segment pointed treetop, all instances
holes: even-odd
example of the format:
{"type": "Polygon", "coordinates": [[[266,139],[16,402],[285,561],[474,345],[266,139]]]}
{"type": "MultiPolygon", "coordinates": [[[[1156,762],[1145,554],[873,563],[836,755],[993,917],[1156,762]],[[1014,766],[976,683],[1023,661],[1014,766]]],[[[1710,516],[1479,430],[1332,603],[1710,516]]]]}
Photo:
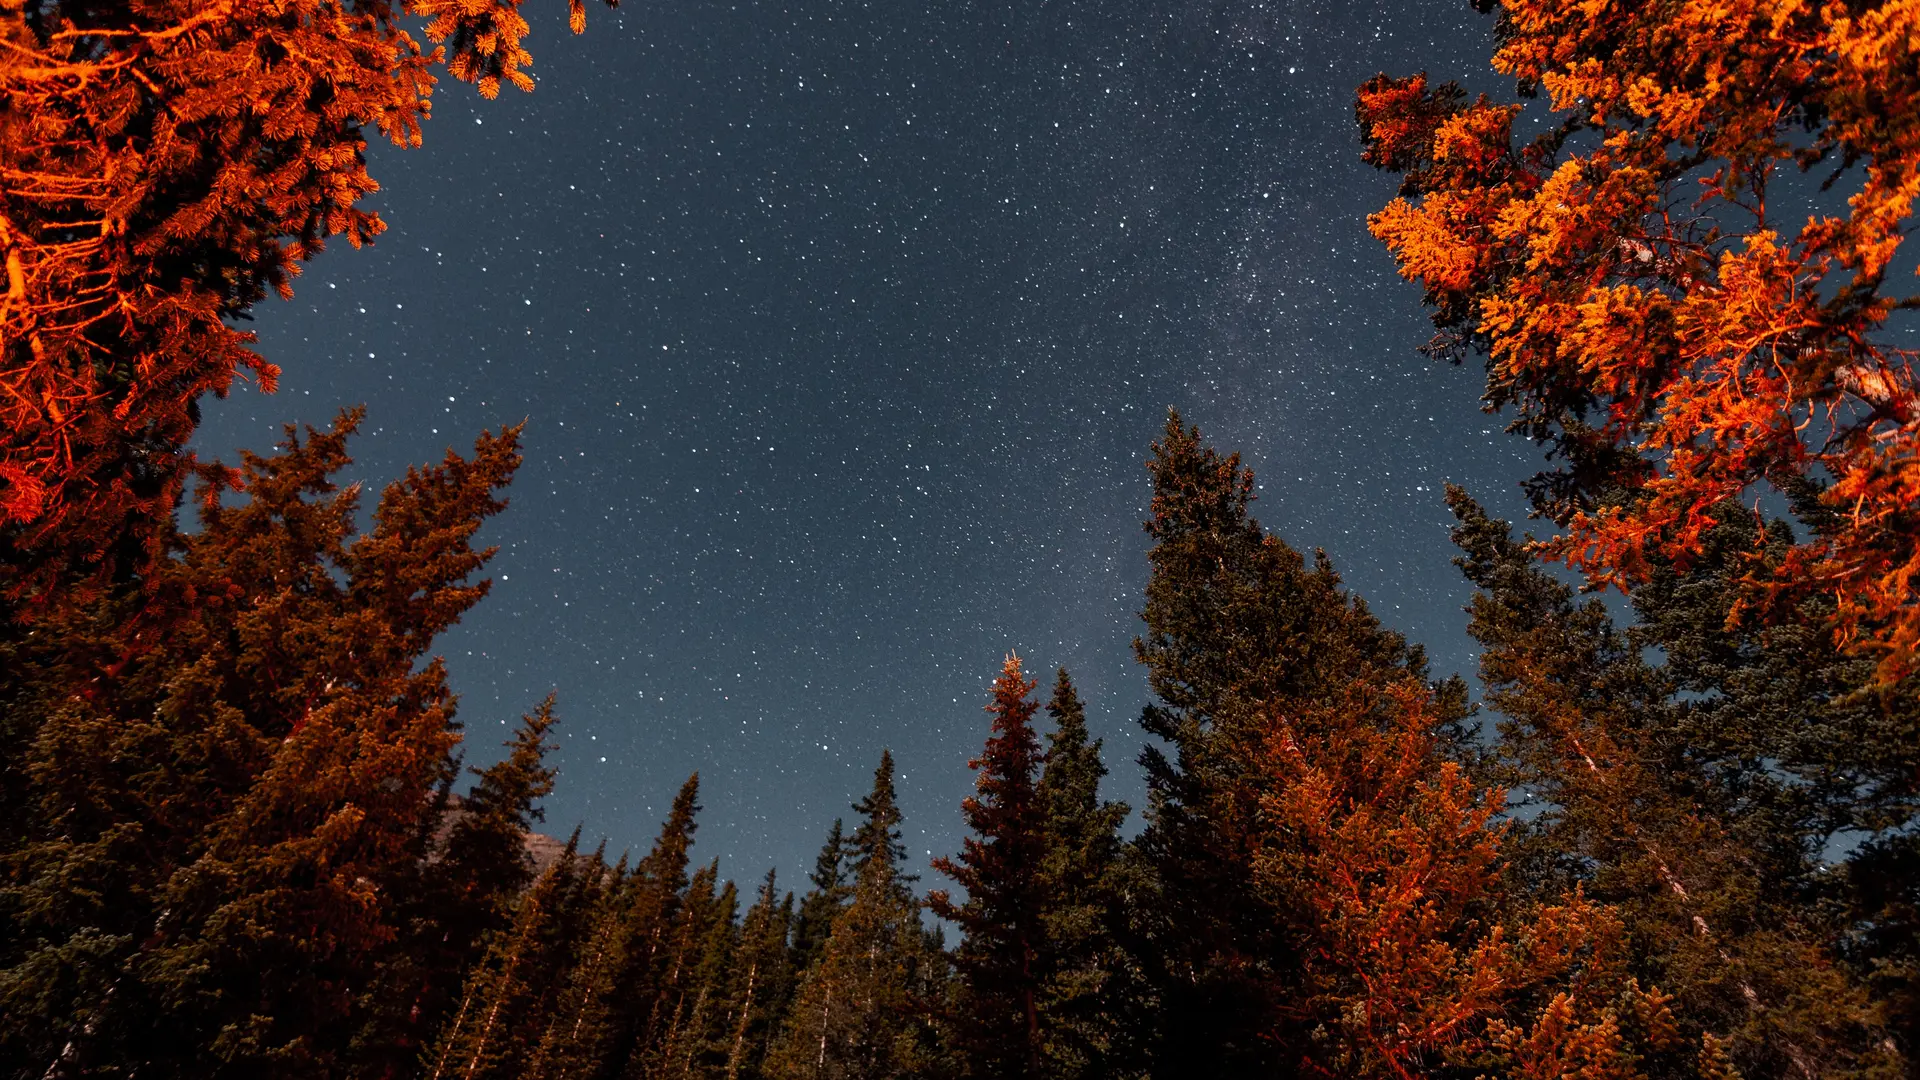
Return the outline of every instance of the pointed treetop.
{"type": "Polygon", "coordinates": [[[1026,700],[1038,683],[1026,678],[1021,657],[1015,652],[1009,652],[1004,660],[1002,670],[993,686],[993,698],[983,709],[995,716],[994,731],[1007,730],[1017,712],[1028,720],[1036,707],[1029,704],[1026,700]]]}
{"type": "Polygon", "coordinates": [[[894,765],[890,750],[883,750],[870,793],[854,805],[854,809],[865,818],[852,837],[856,872],[864,874],[876,858],[889,870],[900,865],[906,855],[900,836],[901,815],[897,806],[894,784],[894,765]]]}
{"type": "Polygon", "coordinates": [[[1099,782],[1109,773],[1101,758],[1102,741],[1091,738],[1087,727],[1084,707],[1065,668],[1058,671],[1055,687],[1046,709],[1056,728],[1050,734],[1037,791],[1049,814],[1063,821],[1078,821],[1090,814],[1100,817],[1100,830],[1116,812],[1123,819],[1128,809],[1123,804],[1110,804],[1102,811],[1098,795],[1099,782]]]}
{"type": "Polygon", "coordinates": [[[981,796],[988,797],[1007,781],[1013,780],[1023,785],[1029,781],[1038,753],[1038,742],[1030,725],[1039,705],[1029,697],[1038,683],[1026,677],[1021,659],[1017,653],[1009,653],[993,686],[991,700],[984,708],[992,717],[992,736],[987,741],[982,756],[970,761],[970,767],[981,772],[977,785],[981,796]]]}
{"type": "Polygon", "coordinates": [[[1247,505],[1255,498],[1253,471],[1243,467],[1238,452],[1224,457],[1204,441],[1198,428],[1184,426],[1177,410],[1170,409],[1163,439],[1152,444],[1147,467],[1154,477],[1154,493],[1145,530],[1160,542],[1185,533],[1214,530],[1237,531],[1248,529],[1247,505]]]}
{"type": "Polygon", "coordinates": [[[965,988],[958,1040],[974,1074],[1011,1078],[1039,1077],[1042,1040],[1036,1007],[1042,990],[1036,963],[1046,950],[1044,864],[1047,852],[1046,819],[1035,796],[1035,775],[1041,752],[1031,723],[1039,704],[1030,696],[1037,683],[1026,677],[1018,654],[1010,654],[993,685],[988,711],[992,718],[991,732],[979,756],[968,763],[978,773],[974,793],[961,803],[970,832],[959,855],[934,859],[932,866],[967,891],[965,903],[956,904],[947,889],[932,890],[927,905],[935,914],[958,925],[964,937],[953,959],[965,988]]]}
{"type": "Polygon", "coordinates": [[[828,838],[817,857],[815,866],[809,879],[818,891],[829,892],[840,888],[844,883],[847,844],[843,831],[843,820],[837,817],[832,824],[828,838]]]}
{"type": "Polygon", "coordinates": [[[676,894],[687,885],[686,870],[693,835],[697,828],[695,818],[701,808],[698,803],[699,773],[695,772],[683,783],[672,804],[669,815],[652,850],[641,865],[641,872],[650,881],[676,894]]]}
{"type": "Polygon", "coordinates": [[[504,744],[510,749],[507,758],[485,770],[473,770],[479,779],[467,801],[468,813],[477,815],[489,812],[505,800],[518,804],[518,813],[530,821],[544,820],[544,811],[537,802],[553,791],[556,770],[545,763],[546,756],[555,748],[547,736],[557,721],[555,710],[556,694],[551,691],[536,709],[523,717],[512,740],[504,744]]]}
{"type": "Polygon", "coordinates": [[[1066,668],[1057,669],[1055,686],[1046,709],[1056,728],[1049,736],[1050,757],[1061,747],[1080,747],[1088,742],[1084,705],[1079,698],[1066,668]]]}

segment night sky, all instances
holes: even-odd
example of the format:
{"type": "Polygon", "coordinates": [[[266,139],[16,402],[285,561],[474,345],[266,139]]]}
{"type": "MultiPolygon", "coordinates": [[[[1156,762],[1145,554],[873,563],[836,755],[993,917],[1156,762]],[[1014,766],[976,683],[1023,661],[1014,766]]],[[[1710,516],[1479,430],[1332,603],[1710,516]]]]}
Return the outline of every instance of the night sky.
{"type": "Polygon", "coordinates": [[[202,453],[267,447],[287,420],[323,423],[343,404],[369,405],[355,475],[381,483],[490,427],[526,419],[526,463],[485,539],[499,545],[492,595],[442,640],[475,762],[494,760],[508,723],[557,688],[564,731],[546,829],[643,849],[681,779],[699,769],[705,807],[696,855],[745,880],[772,864],[795,886],[834,817],[866,788],[882,746],[897,755],[908,846],[917,858],[956,850],[988,683],[1012,648],[1044,682],[1064,663],[1079,681],[1120,795],[1137,805],[1143,672],[1130,657],[1145,576],[1146,449],[1173,405],[1223,447],[1241,449],[1262,480],[1257,515],[1297,547],[1321,546],[1384,619],[1430,647],[1438,673],[1472,668],[1441,485],[1460,481],[1509,518],[1536,454],[1477,409],[1478,372],[1437,366],[1416,353],[1431,327],[1363,222],[1395,185],[1360,163],[1352,89],[1378,70],[1485,77],[1492,25],[1461,2],[898,2],[634,0],[570,38],[562,4],[531,0],[537,91],[489,101],[443,80],[422,150],[372,152],[388,234],[363,252],[339,244],[311,263],[294,300],[257,309],[262,352],[285,369],[281,391],[207,403],[202,453]]]}

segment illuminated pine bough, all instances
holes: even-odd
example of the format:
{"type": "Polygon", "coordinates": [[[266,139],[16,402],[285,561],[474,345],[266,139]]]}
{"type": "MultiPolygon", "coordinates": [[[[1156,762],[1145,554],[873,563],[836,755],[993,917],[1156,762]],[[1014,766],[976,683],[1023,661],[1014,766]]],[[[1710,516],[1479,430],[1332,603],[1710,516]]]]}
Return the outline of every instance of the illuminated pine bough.
{"type": "MultiPolygon", "coordinates": [[[[279,371],[250,348],[254,335],[227,325],[271,291],[288,297],[300,264],[336,235],[358,246],[384,231],[382,219],[358,204],[379,186],[366,172],[364,128],[370,125],[399,146],[418,146],[438,65],[491,99],[503,82],[531,90],[517,0],[0,0],[0,254],[7,275],[0,303],[0,541],[8,592],[17,597],[141,565],[149,556],[177,495],[202,393],[224,394],[240,372],[271,390],[279,371]],[[424,17],[431,53],[399,24],[403,16],[424,17]]],[[[573,31],[584,28],[583,0],[569,0],[573,31]]]]}
{"type": "Polygon", "coordinates": [[[1487,408],[1515,407],[1512,429],[1549,443],[1562,466],[1533,480],[1535,503],[1567,530],[1549,548],[1598,583],[1634,587],[1656,558],[1687,559],[1714,523],[1714,508],[1767,482],[1796,493],[1812,533],[1775,570],[1749,573],[1755,606],[1778,618],[1812,600],[1848,646],[1879,654],[1883,682],[1914,671],[1920,647],[1920,417],[1911,352],[1889,346],[1890,320],[1920,303],[1888,285],[1920,184],[1920,3],[1727,2],[1505,0],[1499,18],[1493,68],[1517,79],[1523,96],[1545,93],[1557,119],[1532,141],[1515,142],[1512,127],[1523,106],[1469,100],[1456,85],[1380,75],[1359,89],[1357,112],[1369,163],[1404,175],[1400,196],[1369,221],[1435,310],[1439,350],[1458,360],[1469,346],[1487,355],[1487,408]],[[1796,212],[1780,212],[1792,172],[1849,198],[1800,194],[1796,212]]]}

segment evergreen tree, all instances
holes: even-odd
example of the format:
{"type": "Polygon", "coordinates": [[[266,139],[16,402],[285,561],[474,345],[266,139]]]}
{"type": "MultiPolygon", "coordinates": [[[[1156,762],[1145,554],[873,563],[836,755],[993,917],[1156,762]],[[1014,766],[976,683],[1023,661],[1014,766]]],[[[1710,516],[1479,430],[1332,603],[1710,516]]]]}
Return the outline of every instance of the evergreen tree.
{"type": "Polygon", "coordinates": [[[1696,558],[1721,506],[1762,485],[1808,490],[1833,520],[1776,560],[1756,560],[1741,569],[1762,614],[1797,621],[1803,600],[1819,601],[1847,650],[1879,660],[1879,679],[1893,681],[1920,670],[1920,608],[1913,591],[1920,560],[1920,394],[1910,353],[1899,346],[1897,253],[1915,210],[1910,175],[1916,140],[1906,121],[1920,105],[1911,14],[1899,5],[1786,1],[1761,10],[1738,4],[1567,4],[1562,0],[1504,0],[1492,63],[1525,97],[1546,99],[1517,139],[1521,104],[1472,97],[1456,84],[1379,75],[1360,88],[1356,107],[1370,164],[1401,174],[1400,196],[1368,221],[1408,278],[1424,284],[1444,353],[1460,359],[1469,348],[1486,353],[1486,402],[1516,409],[1511,429],[1549,444],[1562,467],[1532,482],[1536,507],[1568,531],[1548,546],[1595,582],[1637,588],[1658,563],[1696,558]],[[1778,215],[1782,203],[1814,195],[1837,186],[1828,208],[1795,222],[1778,215]]]}
{"type": "Polygon", "coordinates": [[[1835,672],[1848,669],[1859,687],[1873,679],[1872,663],[1845,657],[1813,635],[1774,633],[1741,642],[1725,617],[1740,593],[1736,562],[1768,542],[1749,514],[1729,507],[1704,559],[1686,569],[1667,567],[1636,601],[1643,622],[1623,635],[1597,600],[1578,606],[1570,589],[1534,566],[1530,551],[1458,489],[1449,489],[1463,568],[1477,587],[1470,630],[1484,646],[1481,663],[1488,703],[1500,712],[1503,774],[1542,806],[1517,839],[1515,866],[1524,892],[1547,899],[1576,887],[1615,906],[1626,923],[1637,971],[1674,995],[1674,1013],[1683,1030],[1712,1035],[1746,1075],[1850,1075],[1888,1067],[1889,1058],[1862,989],[1836,960],[1841,930],[1834,924],[1825,851],[1834,837],[1829,809],[1859,781],[1825,764],[1849,750],[1823,747],[1810,762],[1802,738],[1832,739],[1879,714],[1835,692],[1835,672]],[[1642,658],[1647,645],[1659,649],[1667,661],[1657,668],[1642,658]]]}
{"type": "Polygon", "coordinates": [[[938,858],[932,864],[967,891],[964,904],[955,904],[944,889],[930,893],[927,904],[935,914],[958,925],[964,935],[952,960],[960,979],[961,1037],[972,1074],[1012,1078],[1041,1076],[1044,1040],[1039,1009],[1044,973],[1046,896],[1041,871],[1047,848],[1045,808],[1035,794],[1035,773],[1040,763],[1039,742],[1031,723],[1038,704],[1029,697],[1036,683],[1025,678],[1018,655],[1010,654],[992,688],[992,733],[981,756],[968,762],[979,774],[975,793],[961,807],[971,832],[958,859],[938,858]]]}
{"type": "Polygon", "coordinates": [[[567,970],[577,964],[576,949],[585,915],[603,888],[607,867],[596,854],[583,860],[574,853],[577,835],[563,854],[515,904],[510,922],[487,935],[486,951],[471,973],[437,1043],[420,1061],[419,1074],[427,1080],[511,1080],[540,1074],[543,1046],[555,1019],[555,996],[567,970]]]}
{"type": "Polygon", "coordinates": [[[670,1019],[675,961],[685,959],[674,948],[689,883],[687,871],[698,806],[699,777],[696,772],[684,783],[675,798],[656,841],[633,875],[625,902],[621,967],[608,1002],[610,1013],[606,1027],[609,1037],[601,1076],[624,1077],[630,1069],[644,1067],[649,1052],[657,1046],[670,1019]]]}
{"type": "MultiPolygon", "coordinates": [[[[255,335],[235,325],[269,292],[289,297],[301,264],[339,235],[358,248],[386,228],[360,201],[378,187],[367,171],[367,127],[400,146],[418,146],[438,65],[492,98],[503,82],[531,91],[518,0],[398,0],[374,3],[208,4],[193,0],[14,0],[0,10],[0,89],[7,118],[0,141],[0,259],[10,267],[7,301],[0,305],[0,381],[14,390],[0,399],[0,589],[13,598],[59,594],[79,580],[101,588],[121,574],[148,574],[168,547],[171,515],[190,472],[189,443],[207,393],[223,397],[238,374],[272,390],[279,370],[250,349],[255,335]],[[424,51],[405,25],[417,17],[438,49],[424,51]]],[[[573,28],[585,25],[581,0],[570,0],[573,28]]]]}
{"type": "MultiPolygon", "coordinates": [[[[525,844],[530,827],[544,815],[537,801],[552,792],[554,771],[544,760],[552,748],[547,736],[555,722],[552,694],[532,713],[523,717],[505,759],[484,770],[473,770],[478,781],[447,828],[445,841],[438,850],[423,846],[417,853],[407,888],[395,897],[401,934],[365,1002],[368,1018],[357,1042],[365,1049],[357,1069],[368,1076],[399,1076],[419,1056],[424,1038],[439,1030],[487,936],[505,926],[535,870],[525,844]]],[[[447,793],[443,791],[434,813],[423,817],[424,832],[446,819],[447,793]]]]}
{"type": "Polygon", "coordinates": [[[1444,759],[1438,695],[1405,672],[1383,672],[1312,699],[1270,701],[1261,803],[1263,829],[1254,872],[1298,961],[1296,981],[1276,997],[1275,1034],[1304,1075],[1328,1077],[1413,1077],[1446,1060],[1469,1064],[1483,1075],[1537,1075],[1537,1066],[1579,1062],[1595,1075],[1689,1076],[1697,1065],[1701,1045],[1646,1019],[1664,1008],[1664,996],[1635,984],[1619,962],[1619,925],[1612,913],[1575,893],[1556,903],[1500,912],[1500,833],[1490,822],[1503,803],[1499,791],[1479,790],[1458,763],[1444,759]]]}
{"type": "Polygon", "coordinates": [[[629,1067],[629,1076],[651,1080],[709,1075],[717,1064],[715,1054],[723,1044],[725,976],[734,952],[738,893],[730,881],[719,887],[717,859],[697,872],[690,883],[679,913],[660,990],[662,1018],[653,1037],[629,1067]]]}
{"type": "MultiPolygon", "coordinates": [[[[1143,714],[1142,725],[1174,751],[1171,759],[1155,744],[1142,752],[1149,793],[1146,827],[1135,845],[1152,878],[1150,895],[1141,896],[1130,937],[1158,999],[1163,1037],[1155,1070],[1158,1075],[1235,1075],[1279,1070],[1298,1034],[1276,1037],[1271,1024],[1299,976],[1299,959],[1254,883],[1253,864],[1262,840],[1263,757],[1267,717],[1260,703],[1317,700],[1358,678],[1425,678],[1422,653],[1379,625],[1360,601],[1344,594],[1323,555],[1312,565],[1250,518],[1253,477],[1235,456],[1221,457],[1173,414],[1148,463],[1155,490],[1147,530],[1153,541],[1144,617],[1147,633],[1134,642],[1156,700],[1143,714]]],[[[1443,729],[1465,714],[1464,688],[1455,685],[1438,694],[1443,729]]]]}
{"type": "Polygon", "coordinates": [[[1039,1002],[1046,1073],[1065,1078],[1113,1077],[1127,1071],[1140,1055],[1140,1032],[1151,1027],[1134,966],[1121,947],[1118,931],[1128,889],[1119,830],[1130,809],[1123,803],[1101,801],[1098,787],[1107,771],[1101,759],[1101,741],[1090,739],[1083,706],[1065,669],[1061,668],[1046,711],[1054,723],[1035,795],[1043,815],[1045,850],[1037,875],[1043,901],[1042,978],[1039,1002]]]}
{"type": "Polygon", "coordinates": [[[854,894],[849,906],[836,918],[820,959],[804,976],[781,1033],[766,1061],[766,1075],[786,1080],[875,1080],[924,1075],[937,1056],[931,1025],[915,995],[936,962],[927,955],[927,936],[920,923],[919,908],[895,862],[900,816],[894,801],[891,755],[884,752],[872,791],[857,806],[864,818],[854,837],[860,856],[854,894]]]}
{"type": "Polygon", "coordinates": [[[1691,1076],[1725,1064],[1717,1045],[1684,1039],[1667,1021],[1663,994],[1638,984],[1619,962],[1619,921],[1580,894],[1502,911],[1500,836],[1491,821],[1503,804],[1500,792],[1478,789],[1454,754],[1466,709],[1460,682],[1429,683],[1420,653],[1383,628],[1340,585],[1323,555],[1313,569],[1245,514],[1253,479],[1235,458],[1221,458],[1173,418],[1154,458],[1153,569],[1141,655],[1160,703],[1147,713],[1150,729],[1175,745],[1175,763],[1148,754],[1151,810],[1140,848],[1157,876],[1143,937],[1168,1022],[1153,1068],[1158,1075],[1293,1073],[1329,1077],[1412,1077],[1446,1066],[1485,1076],[1691,1076]],[[1211,1046],[1174,1025],[1207,1025],[1211,1046]]]}
{"type": "Polygon", "coordinates": [[[524,1080],[585,1080],[599,1075],[611,1039],[617,978],[624,969],[630,943],[628,914],[634,880],[624,856],[610,869],[597,857],[590,862],[593,886],[574,936],[569,966],[558,980],[546,1021],[525,1069],[524,1080]]]}
{"type": "Polygon", "coordinates": [[[36,1076],[106,1074],[136,1065],[143,1076],[320,1075],[342,1066],[360,1000],[398,931],[396,893],[415,881],[423,821],[451,770],[457,733],[442,665],[424,660],[433,639],[486,591],[468,579],[490,555],[469,543],[518,462],[515,431],[482,437],[471,460],[453,456],[386,489],[368,533],[350,541],[358,487],[339,492],[331,483],[360,414],[346,413],[330,431],[290,436],[276,457],[244,456],[245,500],[228,508],[208,494],[197,533],[172,532],[155,580],[61,615],[40,627],[33,689],[13,703],[10,727],[33,732],[25,757],[32,793],[7,865],[8,932],[0,946],[0,1056],[36,1076]]]}
{"type": "Polygon", "coordinates": [[[849,845],[843,834],[843,819],[836,818],[809,878],[813,887],[802,900],[793,931],[793,951],[796,971],[804,971],[816,961],[830,932],[833,921],[850,901],[852,893],[851,868],[848,864],[849,845]]]}
{"type": "MultiPolygon", "coordinates": [[[[514,899],[533,879],[533,866],[525,840],[533,824],[545,819],[538,801],[553,791],[555,771],[544,760],[553,747],[547,736],[555,723],[554,695],[550,694],[533,713],[523,717],[505,759],[475,774],[477,780],[450,829],[440,861],[443,874],[465,892],[483,924],[497,924],[514,899]]],[[[480,933],[468,933],[468,939],[477,939],[480,933]]]]}
{"type": "Polygon", "coordinates": [[[791,893],[783,899],[776,893],[774,872],[770,870],[741,927],[739,951],[731,973],[732,983],[729,994],[731,1026],[721,1075],[727,1080],[753,1080],[760,1076],[767,1049],[785,1014],[792,988],[793,957],[788,944],[788,932],[794,921],[791,893]]]}
{"type": "MultiPolygon", "coordinates": [[[[1794,556],[1794,527],[1785,521],[1766,522],[1745,507],[1729,502],[1716,510],[1695,556],[1682,565],[1655,559],[1646,581],[1632,596],[1637,623],[1626,632],[1634,644],[1659,650],[1662,675],[1673,690],[1660,738],[1679,747],[1716,791],[1721,823],[1762,882],[1765,895],[1755,906],[1791,910],[1791,920],[1866,976],[1903,1054],[1911,1061],[1920,1031],[1912,948],[1920,933],[1910,914],[1920,896],[1920,866],[1915,857],[1920,786],[1920,676],[1887,679],[1872,657],[1842,647],[1831,631],[1833,604],[1815,597],[1762,625],[1746,613],[1751,597],[1743,585],[1758,561],[1773,575],[1794,556]]],[[[1818,484],[1785,480],[1794,519],[1821,534],[1848,525],[1820,501],[1818,484]]]]}
{"type": "Polygon", "coordinates": [[[900,831],[901,814],[897,807],[893,778],[895,769],[890,750],[883,749],[872,790],[852,807],[861,817],[861,823],[852,836],[848,846],[852,857],[851,871],[856,878],[876,859],[883,860],[889,867],[889,878],[903,887],[917,879],[903,870],[905,850],[900,831]]]}

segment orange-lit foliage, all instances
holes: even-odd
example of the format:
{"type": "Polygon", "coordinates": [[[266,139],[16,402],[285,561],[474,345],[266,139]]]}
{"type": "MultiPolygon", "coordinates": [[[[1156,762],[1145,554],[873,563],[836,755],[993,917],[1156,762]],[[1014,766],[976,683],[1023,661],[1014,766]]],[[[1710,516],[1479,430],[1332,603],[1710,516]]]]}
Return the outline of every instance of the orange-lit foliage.
{"type": "Polygon", "coordinates": [[[1597,581],[1630,588],[1648,572],[1650,554],[1684,560],[1712,524],[1711,509],[1762,481],[1800,475],[1822,482],[1834,523],[1796,549],[1763,593],[1784,604],[1817,592],[1831,598],[1841,639],[1881,653],[1885,678],[1913,670],[1920,647],[1920,411],[1911,352],[1889,346],[1889,318],[1920,303],[1890,284],[1909,272],[1894,260],[1920,190],[1920,2],[1503,0],[1493,66],[1556,111],[1534,139],[1515,141],[1522,106],[1473,101],[1456,86],[1378,76],[1361,88],[1356,106],[1370,163],[1403,174],[1402,196],[1369,220],[1407,278],[1423,283],[1447,352],[1473,345],[1488,356],[1487,406],[1516,408],[1514,429],[1551,442],[1566,466],[1536,482],[1534,496],[1566,529],[1553,551],[1597,581]],[[1813,192],[1824,179],[1848,199],[1813,192]]]}
{"type": "Polygon", "coordinates": [[[1627,978],[1624,931],[1615,913],[1575,892],[1554,905],[1503,917],[1500,792],[1478,790],[1457,763],[1441,760],[1436,735],[1442,724],[1431,689],[1408,677],[1355,681],[1328,699],[1275,718],[1266,741],[1264,768],[1270,783],[1260,805],[1268,830],[1255,870],[1298,942],[1301,980],[1286,1006],[1288,1028],[1322,1033],[1302,1046],[1304,1075],[1416,1079],[1444,1060],[1512,1078],[1691,1076],[1710,1071],[1719,1051],[1686,1045],[1663,995],[1627,978]]]}
{"type": "MultiPolygon", "coordinates": [[[[201,394],[224,394],[239,371],[272,388],[278,370],[249,348],[253,335],[226,325],[271,291],[287,296],[301,263],[337,235],[358,246],[384,230],[380,218],[357,204],[378,186],[366,171],[364,127],[370,125],[399,146],[418,145],[438,64],[492,98],[503,81],[531,90],[518,0],[0,0],[0,255],[7,271],[0,303],[0,539],[8,593],[44,593],[72,575],[104,575],[146,559],[178,493],[201,394]],[[430,53],[399,24],[404,15],[426,18],[430,53]]],[[[574,30],[585,24],[581,0],[569,0],[574,30]]]]}

